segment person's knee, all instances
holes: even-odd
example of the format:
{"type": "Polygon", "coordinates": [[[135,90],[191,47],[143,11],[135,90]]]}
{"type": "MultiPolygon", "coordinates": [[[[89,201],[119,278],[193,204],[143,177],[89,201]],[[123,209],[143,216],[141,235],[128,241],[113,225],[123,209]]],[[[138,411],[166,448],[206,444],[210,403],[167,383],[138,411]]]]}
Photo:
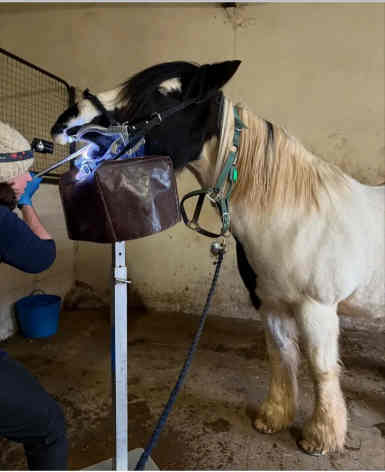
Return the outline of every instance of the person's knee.
{"type": "Polygon", "coordinates": [[[50,405],[50,411],[48,428],[45,443],[49,444],[58,440],[66,436],[67,430],[65,417],[61,406],[57,402],[53,400],[50,405]]]}
{"type": "Polygon", "coordinates": [[[49,408],[48,421],[45,433],[38,441],[29,442],[24,444],[26,452],[28,464],[30,470],[66,470],[68,457],[68,441],[66,431],[66,424],[64,415],[61,407],[53,399],[49,403],[49,408]]]}

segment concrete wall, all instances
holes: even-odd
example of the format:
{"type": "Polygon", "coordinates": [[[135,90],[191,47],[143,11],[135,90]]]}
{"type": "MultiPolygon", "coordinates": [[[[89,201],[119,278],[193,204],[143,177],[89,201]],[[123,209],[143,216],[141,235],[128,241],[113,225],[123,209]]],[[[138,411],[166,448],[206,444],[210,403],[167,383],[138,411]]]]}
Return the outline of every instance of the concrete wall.
{"type": "MultiPolygon", "coordinates": [[[[384,4],[246,4],[226,11],[217,4],[181,4],[45,5],[0,5],[0,45],[51,71],[77,86],[97,91],[111,88],[142,68],[163,61],[182,59],[203,63],[238,58],[244,62],[226,90],[227,95],[235,101],[242,100],[258,114],[286,127],[311,150],[326,159],[337,164],[362,182],[376,183],[385,177],[384,148],[384,4]]],[[[164,233],[127,243],[128,271],[133,283],[132,295],[135,291],[146,304],[159,309],[180,310],[197,313],[203,305],[213,267],[209,254],[210,240],[192,233],[181,224],[164,233]]],[[[236,270],[233,244],[226,258],[212,312],[226,316],[251,317],[254,313],[236,270]]],[[[82,243],[76,246],[76,277],[91,284],[101,293],[108,289],[110,274],[110,247],[82,243]]],[[[194,178],[186,172],[179,180],[179,195],[198,187],[194,178]]],[[[207,220],[215,219],[209,211],[204,215],[207,220]]]]}

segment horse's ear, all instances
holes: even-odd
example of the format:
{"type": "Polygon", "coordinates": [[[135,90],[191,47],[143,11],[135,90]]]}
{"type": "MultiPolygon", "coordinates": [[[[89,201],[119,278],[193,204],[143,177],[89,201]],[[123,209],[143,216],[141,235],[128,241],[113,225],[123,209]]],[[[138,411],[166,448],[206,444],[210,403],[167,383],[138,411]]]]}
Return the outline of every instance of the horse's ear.
{"type": "Polygon", "coordinates": [[[187,83],[184,84],[184,98],[202,98],[209,92],[214,89],[219,90],[230,80],[237,70],[241,62],[240,60],[228,61],[218,63],[201,65],[192,76],[188,78],[187,83]]]}
{"type": "Polygon", "coordinates": [[[208,71],[207,70],[208,82],[211,89],[215,88],[218,89],[222,88],[233,76],[235,74],[241,63],[241,60],[234,60],[232,61],[227,61],[215,64],[207,65],[208,71]]]}

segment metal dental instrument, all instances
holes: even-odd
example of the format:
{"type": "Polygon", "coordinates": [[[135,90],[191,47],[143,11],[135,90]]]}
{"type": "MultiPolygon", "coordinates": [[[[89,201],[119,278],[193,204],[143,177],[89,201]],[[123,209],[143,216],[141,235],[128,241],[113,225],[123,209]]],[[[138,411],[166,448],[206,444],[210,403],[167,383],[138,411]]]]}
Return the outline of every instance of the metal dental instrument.
{"type": "Polygon", "coordinates": [[[47,174],[56,168],[66,163],[67,162],[71,161],[86,152],[87,152],[90,147],[94,145],[90,144],[89,144],[71,154],[65,158],[59,161],[47,168],[41,171],[34,176],[34,178],[39,178],[47,174]]]}
{"type": "MultiPolygon", "coordinates": [[[[123,125],[117,125],[106,128],[96,125],[83,125],[74,136],[69,136],[69,141],[72,143],[80,141],[90,141],[87,139],[82,139],[84,135],[91,132],[98,133],[108,137],[116,137],[109,147],[108,152],[120,137],[125,145],[128,141],[127,127],[123,125]]],[[[34,178],[40,178],[56,168],[74,159],[83,154],[86,155],[90,147],[95,145],[92,142],[76,151],[60,161],[41,171],[34,176],[34,178]]],[[[37,147],[34,148],[38,151],[37,147]]]]}

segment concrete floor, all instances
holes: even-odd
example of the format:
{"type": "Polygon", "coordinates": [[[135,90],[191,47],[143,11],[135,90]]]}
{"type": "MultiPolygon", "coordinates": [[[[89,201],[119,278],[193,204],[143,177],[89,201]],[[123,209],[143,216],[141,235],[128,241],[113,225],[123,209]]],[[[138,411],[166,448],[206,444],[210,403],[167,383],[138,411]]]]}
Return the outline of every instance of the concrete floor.
{"type": "MultiPolygon", "coordinates": [[[[312,390],[306,366],[301,366],[300,379],[301,394],[300,406],[295,425],[289,430],[270,436],[259,434],[252,427],[253,413],[266,392],[268,383],[268,370],[263,333],[260,322],[210,317],[208,321],[189,374],[152,457],[161,470],[270,470],[385,469],[385,386],[384,331],[343,329],[341,340],[342,359],[345,367],[342,381],[350,416],[347,445],[343,454],[334,454],[327,457],[311,457],[300,452],[295,445],[301,426],[311,410],[312,390]]],[[[113,436],[112,432],[109,366],[109,314],[101,311],[62,312],[59,334],[45,340],[29,340],[17,335],[0,345],[29,369],[63,406],[68,423],[70,446],[70,469],[81,469],[112,456],[113,436]]],[[[198,318],[177,313],[173,314],[129,312],[129,358],[128,373],[129,449],[144,447],[174,384],[198,323],[198,318]]],[[[26,467],[21,446],[4,440],[0,440],[0,470],[20,470],[26,467]]]]}

